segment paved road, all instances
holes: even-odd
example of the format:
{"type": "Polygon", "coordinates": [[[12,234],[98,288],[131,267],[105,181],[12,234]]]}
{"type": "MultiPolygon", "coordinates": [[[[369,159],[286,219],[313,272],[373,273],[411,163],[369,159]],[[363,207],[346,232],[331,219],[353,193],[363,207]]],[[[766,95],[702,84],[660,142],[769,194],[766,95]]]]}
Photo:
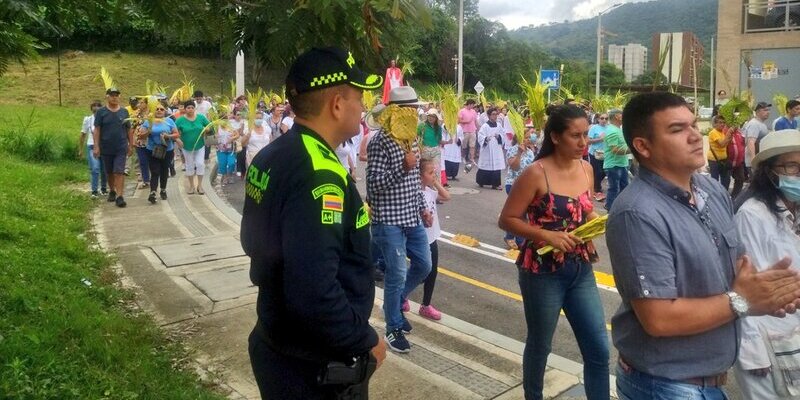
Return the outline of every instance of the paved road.
{"type": "MultiPolygon", "coordinates": [[[[440,269],[432,302],[440,311],[523,342],[525,341],[526,330],[516,268],[511,260],[504,256],[505,250],[502,233],[497,226],[497,219],[506,198],[505,192],[478,188],[474,182],[475,172],[466,175],[462,169],[459,182],[451,182],[452,201],[439,206],[440,223],[445,234],[439,243],[440,269]],[[455,244],[449,234],[463,234],[477,239],[482,245],[477,249],[455,244]]],[[[598,282],[606,283],[599,291],[605,314],[606,323],[610,330],[610,319],[621,302],[611,280],[611,270],[605,238],[599,238],[595,243],[601,260],[594,265],[598,282]]],[[[552,347],[553,353],[577,362],[582,362],[578,346],[567,320],[562,316],[557,326],[552,347]]],[[[233,184],[217,187],[222,196],[237,210],[241,212],[244,200],[243,183],[237,179],[233,184]]],[[[742,399],[738,388],[729,373],[730,383],[725,387],[732,400],[742,399]]],[[[609,331],[609,344],[611,349],[610,370],[614,374],[617,355],[611,341],[609,331]]],[[[358,189],[362,195],[366,193],[362,163],[359,173],[358,189]]],[[[419,302],[422,296],[421,287],[411,295],[413,300],[419,302]]],[[[604,214],[602,204],[595,202],[595,209],[604,214]]]]}

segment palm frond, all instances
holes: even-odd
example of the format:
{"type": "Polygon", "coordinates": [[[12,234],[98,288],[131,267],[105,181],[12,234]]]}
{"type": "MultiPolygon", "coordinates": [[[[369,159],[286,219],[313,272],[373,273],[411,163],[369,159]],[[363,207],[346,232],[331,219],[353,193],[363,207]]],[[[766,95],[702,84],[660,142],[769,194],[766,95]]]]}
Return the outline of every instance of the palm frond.
{"type": "Polygon", "coordinates": [[[112,78],[108,72],[105,67],[101,66],[99,74],[99,76],[103,83],[104,87],[104,89],[108,90],[110,88],[115,86],[114,82],[112,78]]]}

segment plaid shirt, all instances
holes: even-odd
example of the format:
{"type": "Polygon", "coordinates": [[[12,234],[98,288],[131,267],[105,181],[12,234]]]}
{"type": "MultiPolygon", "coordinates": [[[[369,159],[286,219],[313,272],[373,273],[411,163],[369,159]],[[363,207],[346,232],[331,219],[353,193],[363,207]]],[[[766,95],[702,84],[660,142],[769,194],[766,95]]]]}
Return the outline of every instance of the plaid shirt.
{"type": "MultiPolygon", "coordinates": [[[[404,172],[403,165],[405,152],[382,128],[369,143],[367,151],[368,158],[367,173],[367,200],[372,211],[372,223],[406,227],[412,227],[421,224],[420,212],[426,208],[424,196],[422,190],[418,165],[408,172],[404,172]]],[[[418,146],[415,141],[414,147],[418,146]]]]}

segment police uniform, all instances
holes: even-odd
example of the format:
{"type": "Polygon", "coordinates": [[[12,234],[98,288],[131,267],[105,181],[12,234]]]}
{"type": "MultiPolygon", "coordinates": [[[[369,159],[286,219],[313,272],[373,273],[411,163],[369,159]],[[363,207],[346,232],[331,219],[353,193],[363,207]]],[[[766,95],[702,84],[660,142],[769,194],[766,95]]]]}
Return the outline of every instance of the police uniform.
{"type": "MultiPolygon", "coordinates": [[[[250,278],[259,289],[257,304],[258,322],[250,337],[250,358],[262,396],[272,399],[309,399],[344,398],[341,393],[358,386],[335,377],[332,366],[361,367],[375,361],[369,351],[378,344],[378,336],[368,322],[374,302],[374,284],[370,259],[369,215],[353,180],[341,164],[333,150],[317,133],[297,122],[289,132],[271,143],[256,155],[247,172],[241,239],[244,250],[251,259],[250,278]]],[[[299,57],[290,70],[286,85],[305,91],[348,83],[359,87],[368,83],[370,79],[351,80],[366,76],[354,67],[351,56],[341,49],[314,49],[299,57]],[[345,77],[346,81],[337,78],[321,84],[326,76],[345,77]]],[[[359,372],[362,394],[353,398],[365,398],[369,373],[365,367],[359,372]]]]}

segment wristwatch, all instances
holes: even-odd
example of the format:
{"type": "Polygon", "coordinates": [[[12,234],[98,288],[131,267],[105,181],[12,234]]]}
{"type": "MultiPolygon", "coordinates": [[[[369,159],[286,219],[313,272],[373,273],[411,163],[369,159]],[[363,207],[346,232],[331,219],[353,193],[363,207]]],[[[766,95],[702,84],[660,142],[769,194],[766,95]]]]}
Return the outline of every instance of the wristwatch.
{"type": "Polygon", "coordinates": [[[746,299],[741,296],[737,293],[733,291],[730,291],[725,294],[729,297],[730,306],[735,315],[739,318],[746,317],[749,312],[749,305],[746,299]]]}

